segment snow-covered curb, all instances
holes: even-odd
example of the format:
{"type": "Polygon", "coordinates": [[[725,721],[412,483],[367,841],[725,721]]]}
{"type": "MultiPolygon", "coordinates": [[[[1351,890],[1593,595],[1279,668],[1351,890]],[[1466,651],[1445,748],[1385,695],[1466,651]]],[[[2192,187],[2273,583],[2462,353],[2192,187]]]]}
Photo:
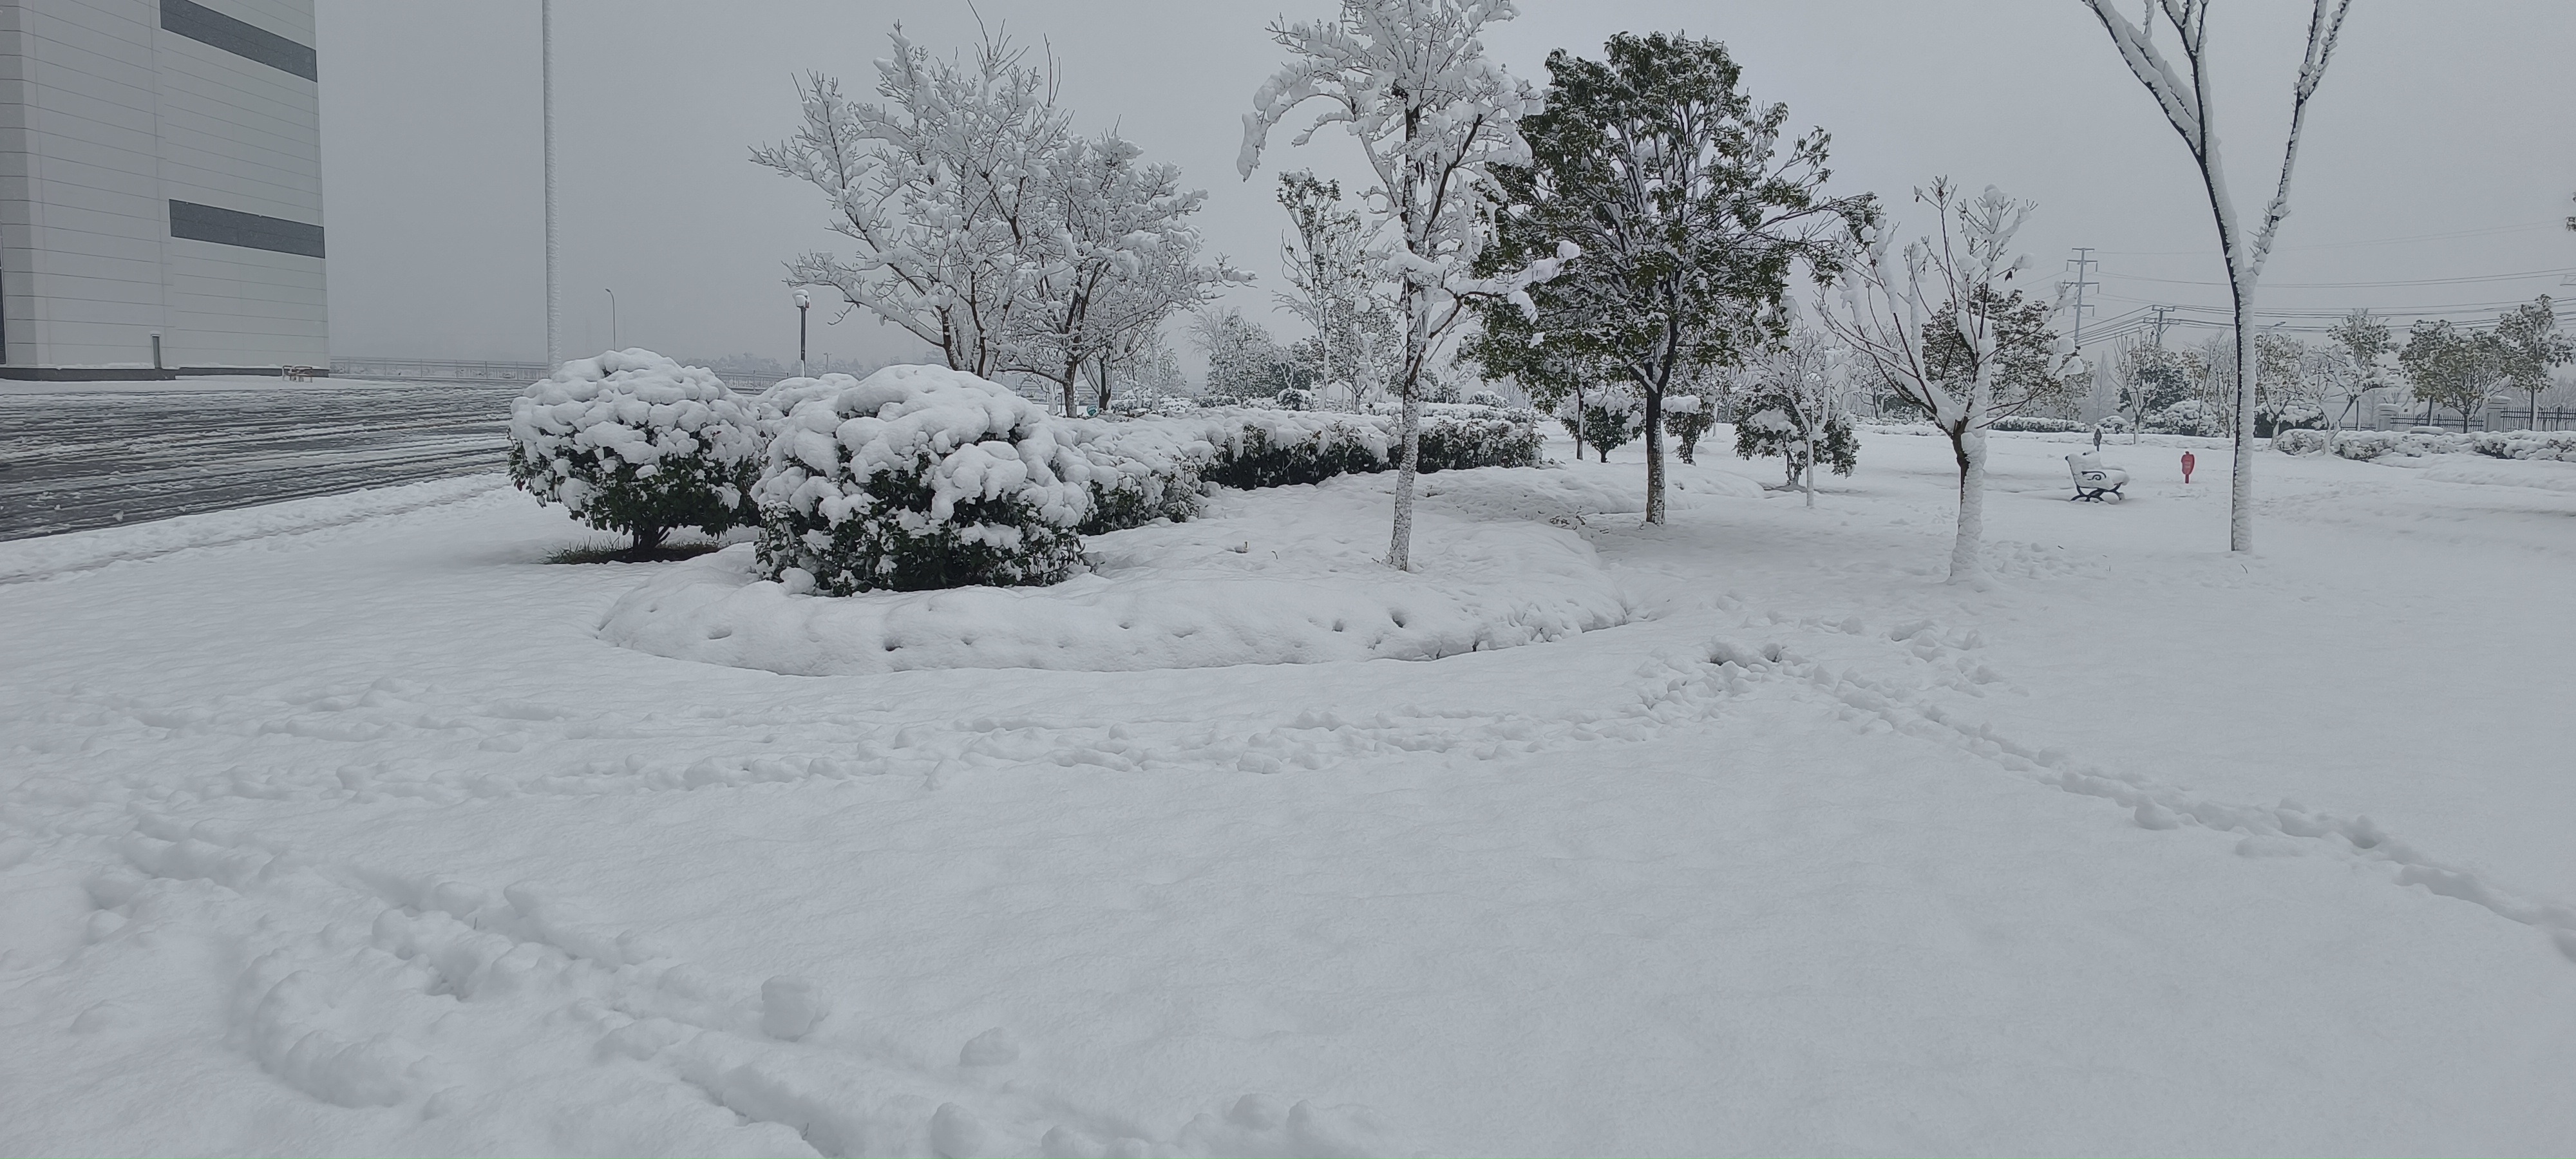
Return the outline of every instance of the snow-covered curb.
{"type": "Polygon", "coordinates": [[[606,616],[600,635],[610,643],[672,658],[798,675],[838,675],[949,668],[1020,668],[1109,671],[1438,657],[1547,641],[1622,623],[1628,605],[1584,538],[1546,520],[1632,508],[1633,500],[1566,472],[1490,468],[1429,477],[1417,517],[1419,571],[1395,572],[1380,563],[1387,484],[1382,478],[1344,477],[1321,485],[1219,493],[1205,519],[1114,532],[1090,540],[1093,572],[1047,588],[972,588],[831,598],[801,595],[755,577],[749,548],[737,547],[676,567],[625,596],[606,616]]]}

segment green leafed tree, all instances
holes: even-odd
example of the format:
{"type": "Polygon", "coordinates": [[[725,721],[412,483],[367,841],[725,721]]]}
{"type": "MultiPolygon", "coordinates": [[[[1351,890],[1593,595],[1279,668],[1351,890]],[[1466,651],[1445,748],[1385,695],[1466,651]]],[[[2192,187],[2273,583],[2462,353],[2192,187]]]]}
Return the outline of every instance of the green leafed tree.
{"type": "Polygon", "coordinates": [[[1611,38],[1600,62],[1552,52],[1545,109],[1520,123],[1532,151],[1528,163],[1494,168],[1504,194],[1496,244],[1481,259],[1490,270],[1516,269],[1571,241],[1585,254],[1555,280],[1530,287],[1534,318],[1498,302],[1482,306],[1480,320],[1494,339],[1475,348],[1488,373],[1529,379],[1553,366],[1595,366],[1626,379],[1642,399],[1648,475],[1647,523],[1665,521],[1664,398],[1697,369],[1739,363],[1747,351],[1785,333],[1780,307],[1792,273],[1802,262],[1828,279],[1837,273],[1849,224],[1875,216],[1871,198],[1826,195],[1828,135],[1819,129],[1788,139],[1786,105],[1757,103],[1742,89],[1740,69],[1721,42],[1678,35],[1622,35],[1611,38]]]}
{"type": "Polygon", "coordinates": [[[2514,308],[2501,318],[2495,331],[2502,345],[2504,379],[2512,388],[2526,392],[2528,404],[2527,424],[2536,429],[2539,395],[2554,385],[2553,369],[2576,358],[2576,346],[2558,327],[2552,299],[2544,294],[2535,301],[2514,308]]]}
{"type": "Polygon", "coordinates": [[[2507,380],[2507,342],[2493,332],[2467,332],[2445,319],[2419,321],[2411,328],[2408,341],[2397,357],[2418,398],[2436,406],[2451,408],[2460,414],[2462,431],[2467,431],[2471,415],[2481,411],[2507,380]]]}

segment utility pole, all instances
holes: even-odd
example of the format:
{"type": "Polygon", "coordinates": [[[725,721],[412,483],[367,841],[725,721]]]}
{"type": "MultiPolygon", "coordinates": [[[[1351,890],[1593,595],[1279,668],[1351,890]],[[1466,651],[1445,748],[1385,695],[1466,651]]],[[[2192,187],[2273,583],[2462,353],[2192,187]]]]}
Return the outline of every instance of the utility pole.
{"type": "Polygon", "coordinates": [[[613,289],[604,288],[603,292],[607,294],[611,310],[612,328],[612,340],[610,344],[610,349],[622,349],[618,341],[617,304],[613,289]]]}
{"type": "Polygon", "coordinates": [[[2090,257],[2095,247],[2074,247],[2078,257],[2066,263],[2076,268],[2076,278],[2072,284],[2076,295],[2073,329],[2073,343],[2079,354],[2083,346],[2081,335],[2082,325],[2087,307],[2084,302],[2085,289],[2098,284],[2089,280],[2089,268],[2099,263],[2090,257]]]}
{"type": "Polygon", "coordinates": [[[2156,349],[2163,350],[2164,334],[2167,323],[2167,315],[2173,308],[2168,305],[2154,305],[2149,308],[2157,315],[2154,324],[2154,344],[2156,349]]]}
{"type": "Polygon", "coordinates": [[[546,356],[549,374],[562,365],[561,314],[557,212],[554,90],[552,79],[551,20],[552,0],[540,0],[544,227],[546,318],[546,356]]]}

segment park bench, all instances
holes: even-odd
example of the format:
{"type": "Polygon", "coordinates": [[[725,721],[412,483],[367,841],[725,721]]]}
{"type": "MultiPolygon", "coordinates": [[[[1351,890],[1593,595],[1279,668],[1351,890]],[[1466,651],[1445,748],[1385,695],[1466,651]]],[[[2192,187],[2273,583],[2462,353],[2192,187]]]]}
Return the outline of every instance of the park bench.
{"type": "Polygon", "coordinates": [[[2076,491],[2070,501],[2104,502],[2122,499],[2121,489],[2129,479],[2126,471],[2102,466],[2097,452],[2087,451],[2066,455],[2076,491]]]}

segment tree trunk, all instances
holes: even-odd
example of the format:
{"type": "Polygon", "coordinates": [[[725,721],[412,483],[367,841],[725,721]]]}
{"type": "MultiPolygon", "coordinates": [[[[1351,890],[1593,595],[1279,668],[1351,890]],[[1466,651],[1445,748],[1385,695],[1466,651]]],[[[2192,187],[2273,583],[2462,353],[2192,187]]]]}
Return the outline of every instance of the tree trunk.
{"type": "Polygon", "coordinates": [[[1097,406],[1101,415],[1106,416],[1110,413],[1110,405],[1112,397],[1111,372],[1111,364],[1107,356],[1103,355],[1097,363],[1098,377],[1097,406]]]}
{"type": "Polygon", "coordinates": [[[1665,468],[1662,440],[1662,392],[1660,387],[1646,390],[1644,434],[1647,458],[1647,495],[1644,522],[1649,526],[1666,523],[1665,468]]]}
{"type": "Polygon", "coordinates": [[[1408,319],[1405,366],[1401,383],[1402,403],[1399,430],[1398,465],[1388,564],[1398,570],[1410,571],[1410,551],[1421,401],[1417,384],[1427,342],[1428,304],[1422,291],[1409,285],[1406,294],[1408,319]]]}
{"type": "Polygon", "coordinates": [[[640,559],[647,557],[661,546],[667,534],[667,529],[658,526],[644,525],[635,527],[632,531],[632,543],[630,554],[634,557],[640,559]]]}
{"type": "Polygon", "coordinates": [[[2258,366],[2256,335],[2254,328],[2254,288],[2250,278],[2238,271],[2239,259],[2230,253],[2231,285],[2234,309],[2239,380],[2231,471],[2230,550],[2235,553],[2253,551],[2253,503],[2254,421],[2258,366]]]}
{"type": "Polygon", "coordinates": [[[1949,578],[1951,582],[1976,582],[1982,579],[1980,544],[1982,533],[1982,501],[1986,458],[1985,431],[1966,429],[1964,422],[1961,429],[1950,432],[1959,471],[1959,510],[1949,578]]]}
{"type": "Polygon", "coordinates": [[[1816,436],[1811,431],[1806,440],[1807,460],[1804,473],[1805,506],[1811,509],[1815,506],[1816,477],[1821,465],[1816,436]]]}

